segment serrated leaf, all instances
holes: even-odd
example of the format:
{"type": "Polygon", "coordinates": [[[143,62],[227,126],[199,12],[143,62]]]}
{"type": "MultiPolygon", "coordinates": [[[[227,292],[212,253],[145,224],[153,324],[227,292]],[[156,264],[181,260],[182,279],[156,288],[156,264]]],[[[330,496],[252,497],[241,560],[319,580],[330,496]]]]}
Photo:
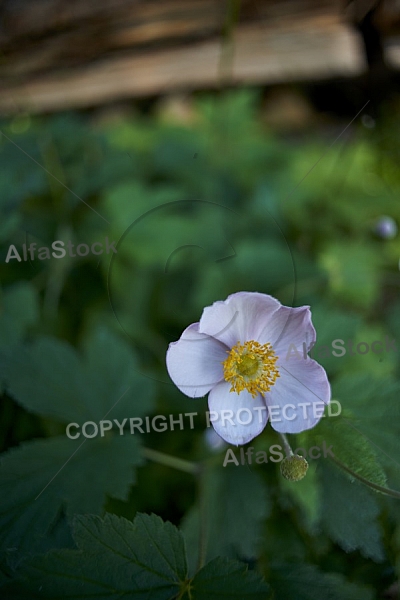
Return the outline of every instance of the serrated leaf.
{"type": "MultiPolygon", "coordinates": [[[[367,374],[349,374],[335,381],[333,387],[334,397],[340,400],[343,409],[349,408],[351,412],[346,419],[351,430],[359,433],[359,440],[365,439],[364,449],[368,448],[365,459],[374,453],[380,463],[384,465],[386,470],[391,469],[394,477],[393,487],[400,488],[399,439],[399,431],[398,424],[400,416],[400,405],[398,400],[400,391],[400,383],[388,377],[384,380],[371,377],[367,374]]],[[[357,459],[371,466],[377,462],[372,459],[365,461],[362,453],[357,459]]],[[[372,480],[379,484],[379,481],[372,480]]]]}
{"type": "Polygon", "coordinates": [[[110,413],[110,419],[121,419],[132,416],[136,417],[150,412],[153,406],[154,385],[151,380],[141,375],[139,366],[128,344],[115,335],[104,329],[100,328],[93,333],[85,344],[85,355],[83,361],[74,348],[65,342],[49,337],[38,337],[31,346],[22,346],[7,359],[4,366],[4,373],[9,393],[28,410],[44,416],[56,418],[65,422],[77,422],[81,424],[87,421],[97,422],[110,413]]]}
{"type": "Polygon", "coordinates": [[[191,581],[187,578],[187,567],[183,535],[176,527],[154,515],[138,514],[132,522],[108,513],[103,519],[90,515],[81,515],[74,520],[74,537],[78,550],[51,551],[45,555],[36,556],[26,561],[21,570],[21,581],[24,588],[35,593],[40,585],[40,597],[47,598],[95,598],[116,600],[122,597],[134,600],[171,600],[177,597],[194,600],[216,600],[229,598],[241,600],[266,600],[268,587],[256,573],[248,572],[245,565],[224,559],[218,558],[201,569],[191,581]]]}
{"type": "Polygon", "coordinates": [[[77,541],[83,543],[84,550],[51,551],[47,555],[34,557],[23,570],[26,587],[35,591],[41,585],[41,597],[54,599],[59,598],[86,598],[93,597],[110,600],[124,598],[131,599],[164,600],[176,597],[179,591],[180,578],[185,576],[185,557],[183,536],[170,524],[164,523],[156,516],[138,515],[133,523],[112,515],[106,515],[105,520],[99,520],[89,515],[80,517],[78,528],[77,541]],[[86,543],[88,539],[97,543],[87,549],[86,543]],[[84,528],[89,530],[81,537],[84,528]]]}
{"type": "Polygon", "coordinates": [[[196,574],[191,583],[191,599],[196,600],[266,600],[269,596],[269,587],[261,578],[257,573],[248,570],[246,566],[236,561],[230,560],[226,558],[218,557],[210,562],[196,574]]]}
{"type": "Polygon", "coordinates": [[[183,536],[178,529],[168,522],[163,522],[161,518],[155,515],[138,514],[135,518],[133,523],[124,519],[111,514],[106,514],[104,518],[92,516],[77,516],[74,521],[74,538],[79,549],[88,554],[102,554],[106,552],[110,554],[108,562],[112,561],[118,566],[123,559],[127,566],[136,566],[141,578],[143,577],[142,569],[147,571],[152,580],[152,589],[169,585],[175,586],[179,581],[184,581],[187,575],[187,568],[183,536]]]}
{"type": "Polygon", "coordinates": [[[379,461],[374,447],[362,433],[358,427],[357,421],[349,416],[340,415],[336,417],[325,416],[320,422],[314,434],[310,433],[309,436],[314,435],[314,439],[319,445],[326,444],[327,447],[332,446],[332,452],[337,460],[338,460],[355,473],[367,480],[382,487],[386,487],[386,476],[382,466],[379,461]]]}
{"type": "Polygon", "coordinates": [[[83,511],[92,512],[101,512],[107,495],[123,500],[127,499],[130,487],[135,481],[135,467],[142,463],[137,439],[131,435],[110,434],[106,437],[80,440],[72,440],[65,437],[57,437],[29,442],[24,444],[1,455],[0,466],[0,518],[1,548],[6,549],[11,547],[30,552],[43,548],[47,537],[53,532],[64,512],[70,517],[75,513],[83,511]]]}
{"type": "Polygon", "coordinates": [[[352,482],[336,468],[325,463],[321,473],[323,510],[321,516],[322,525],[333,541],[337,542],[345,551],[349,552],[358,549],[365,556],[379,562],[383,560],[384,556],[381,531],[377,521],[380,511],[376,496],[367,488],[358,482],[352,482]]]}

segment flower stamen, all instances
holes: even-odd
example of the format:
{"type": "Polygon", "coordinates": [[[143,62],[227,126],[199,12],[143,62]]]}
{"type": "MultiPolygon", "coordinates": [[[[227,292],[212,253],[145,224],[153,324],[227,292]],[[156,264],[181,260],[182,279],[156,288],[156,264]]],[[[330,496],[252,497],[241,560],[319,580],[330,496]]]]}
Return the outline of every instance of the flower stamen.
{"type": "Polygon", "coordinates": [[[275,364],[278,359],[270,343],[262,344],[255,341],[248,341],[243,344],[238,343],[229,351],[229,356],[223,363],[225,381],[230,382],[231,386],[230,392],[234,392],[239,393],[245,389],[254,397],[259,393],[263,393],[268,392],[275,383],[276,379],[280,376],[279,371],[275,364]]]}

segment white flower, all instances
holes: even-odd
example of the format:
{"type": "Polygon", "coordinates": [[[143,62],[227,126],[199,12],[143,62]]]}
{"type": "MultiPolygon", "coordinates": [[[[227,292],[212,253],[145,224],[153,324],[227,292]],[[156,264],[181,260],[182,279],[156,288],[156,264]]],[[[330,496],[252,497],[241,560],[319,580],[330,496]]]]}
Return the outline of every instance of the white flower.
{"type": "Polygon", "coordinates": [[[284,306],[271,296],[254,292],[239,292],[204,309],[200,321],[189,326],[178,341],[170,344],[167,354],[167,369],[175,385],[185,394],[193,398],[203,396],[209,392],[208,400],[210,412],[218,417],[211,420],[215,430],[228,443],[237,445],[246,443],[261,433],[270,417],[272,427],[280,433],[297,433],[314,427],[320,419],[323,411],[314,411],[315,406],[330,403],[330,386],[324,369],[310,357],[287,356],[289,347],[293,344],[299,349],[307,339],[307,352],[317,339],[308,306],[293,308],[284,306]],[[280,412],[282,419],[273,419],[274,410],[280,412]],[[251,416],[251,420],[243,417],[243,413],[251,416]]]}

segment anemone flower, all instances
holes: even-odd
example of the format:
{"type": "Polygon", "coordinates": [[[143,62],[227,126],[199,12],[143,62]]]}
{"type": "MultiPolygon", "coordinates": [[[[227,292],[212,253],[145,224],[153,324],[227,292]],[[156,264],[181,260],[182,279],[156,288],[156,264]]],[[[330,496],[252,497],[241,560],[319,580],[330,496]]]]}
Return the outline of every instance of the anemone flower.
{"type": "Polygon", "coordinates": [[[227,442],[236,445],[247,443],[262,432],[269,419],[273,428],[280,433],[297,433],[314,427],[323,415],[324,408],[330,401],[330,387],[325,370],[307,354],[315,343],[316,333],[311,321],[311,312],[308,306],[293,308],[284,306],[272,296],[254,292],[238,292],[205,308],[199,322],[187,327],[178,341],[170,344],[166,359],[168,372],[175,385],[186,395],[193,398],[201,397],[209,393],[208,401],[209,409],[208,418],[217,433],[227,442]],[[289,351],[292,347],[304,349],[302,353],[289,351]]]}

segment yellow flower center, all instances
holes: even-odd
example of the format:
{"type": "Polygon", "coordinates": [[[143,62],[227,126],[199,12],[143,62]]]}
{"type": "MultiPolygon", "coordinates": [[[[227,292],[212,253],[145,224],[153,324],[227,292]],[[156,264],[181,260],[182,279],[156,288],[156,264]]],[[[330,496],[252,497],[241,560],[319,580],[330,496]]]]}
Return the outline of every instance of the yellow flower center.
{"type": "Polygon", "coordinates": [[[268,392],[275,383],[276,379],[280,377],[278,369],[275,365],[278,358],[269,342],[262,345],[255,341],[249,341],[242,344],[238,343],[229,351],[229,356],[223,363],[225,381],[230,382],[231,386],[230,392],[234,392],[239,393],[245,389],[254,397],[259,393],[263,393],[268,392]]]}

